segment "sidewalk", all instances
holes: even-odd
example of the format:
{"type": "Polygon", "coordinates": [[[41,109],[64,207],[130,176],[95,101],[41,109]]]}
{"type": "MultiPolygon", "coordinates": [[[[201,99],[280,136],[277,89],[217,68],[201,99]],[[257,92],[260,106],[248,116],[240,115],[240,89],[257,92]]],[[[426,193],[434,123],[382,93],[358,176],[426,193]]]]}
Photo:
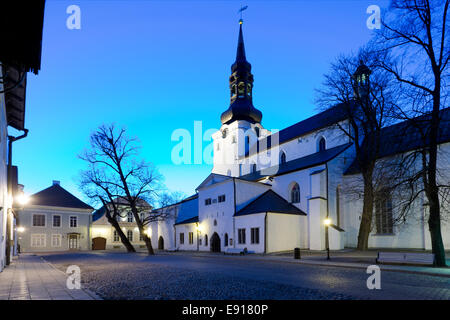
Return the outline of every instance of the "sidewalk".
{"type": "Polygon", "coordinates": [[[69,290],[66,285],[67,276],[39,257],[31,254],[21,254],[18,258],[14,259],[13,262],[0,273],[0,300],[98,300],[100,298],[90,291],[83,289],[69,290]]]}

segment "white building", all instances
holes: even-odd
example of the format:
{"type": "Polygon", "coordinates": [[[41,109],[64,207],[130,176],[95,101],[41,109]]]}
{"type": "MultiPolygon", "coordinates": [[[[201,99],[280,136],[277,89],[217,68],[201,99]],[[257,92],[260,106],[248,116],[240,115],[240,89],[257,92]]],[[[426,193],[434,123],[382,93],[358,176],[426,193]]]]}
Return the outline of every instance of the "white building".
{"type": "MultiPolygon", "coordinates": [[[[331,249],[342,249],[346,247],[356,247],[359,227],[362,211],[362,198],[347,197],[342,191],[361,174],[355,164],[355,152],[351,142],[336,125],[346,126],[347,120],[341,104],[275,133],[266,130],[261,123],[262,113],[252,105],[253,77],[250,64],[246,60],[241,22],[240,27],[237,54],[230,79],[230,107],[221,116],[222,127],[213,135],[214,145],[214,165],[211,173],[196,190],[196,195],[179,204],[175,204],[176,220],[174,227],[174,248],[179,250],[224,251],[228,248],[239,248],[260,253],[266,253],[292,250],[297,247],[323,251],[326,247],[324,219],[329,218],[336,228],[329,228],[329,244],[331,249]]],[[[393,223],[396,213],[391,203],[397,199],[384,199],[380,209],[374,208],[374,229],[370,236],[370,248],[407,248],[430,249],[431,245],[426,218],[426,208],[423,197],[418,199],[406,223],[397,226],[393,223]]],[[[408,139],[395,146],[389,143],[404,138],[401,133],[402,123],[383,130],[383,149],[380,154],[384,160],[419,146],[408,139]]],[[[450,172],[449,158],[445,155],[450,152],[450,109],[445,109],[443,113],[439,166],[445,172],[450,172]]],[[[450,223],[442,220],[442,233],[445,247],[450,248],[450,223]]],[[[170,227],[166,227],[164,238],[170,238],[170,227]]]]}
{"type": "Polygon", "coordinates": [[[25,111],[27,72],[31,71],[36,74],[40,71],[42,36],[45,0],[38,0],[24,6],[20,3],[0,2],[0,11],[6,13],[0,17],[1,26],[8,26],[1,28],[0,67],[0,273],[11,261],[16,251],[17,240],[15,231],[17,212],[12,200],[20,193],[17,178],[17,167],[12,165],[12,150],[13,142],[26,137],[28,131],[25,127],[25,111]],[[14,130],[8,132],[8,126],[23,132],[16,136],[14,130]],[[22,23],[27,20],[27,27],[22,23]]]}
{"type": "MultiPolygon", "coordinates": [[[[96,250],[121,250],[125,248],[120,239],[120,237],[116,230],[108,220],[106,216],[106,211],[104,206],[94,212],[93,217],[92,229],[93,249],[96,250]]],[[[140,233],[133,214],[123,200],[116,201],[120,211],[120,215],[116,216],[116,220],[123,232],[135,249],[142,249],[146,248],[144,240],[140,233]]],[[[148,217],[152,209],[152,208],[148,203],[144,201],[141,206],[142,210],[140,213],[142,222],[148,217]]],[[[152,241],[152,245],[154,248],[156,244],[151,236],[154,228],[154,224],[146,228],[148,229],[147,235],[149,235],[152,241]]]]}
{"type": "Polygon", "coordinates": [[[23,228],[23,232],[19,233],[19,242],[20,252],[37,252],[56,251],[79,250],[91,250],[91,230],[92,214],[93,208],[76,197],[60,186],[59,181],[53,181],[53,185],[31,196],[30,201],[23,209],[19,211],[18,220],[19,227],[23,228]]]}

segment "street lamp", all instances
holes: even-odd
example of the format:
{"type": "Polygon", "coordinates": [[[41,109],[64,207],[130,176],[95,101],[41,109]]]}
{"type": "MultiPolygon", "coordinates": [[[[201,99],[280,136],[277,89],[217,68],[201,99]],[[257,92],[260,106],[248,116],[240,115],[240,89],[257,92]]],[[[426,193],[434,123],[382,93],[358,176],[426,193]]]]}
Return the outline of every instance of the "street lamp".
{"type": "Polygon", "coordinates": [[[330,260],[330,256],[329,241],[329,234],[328,229],[329,231],[329,227],[331,224],[331,219],[327,218],[324,220],[325,228],[326,245],[327,255],[327,260],[330,260]]]}

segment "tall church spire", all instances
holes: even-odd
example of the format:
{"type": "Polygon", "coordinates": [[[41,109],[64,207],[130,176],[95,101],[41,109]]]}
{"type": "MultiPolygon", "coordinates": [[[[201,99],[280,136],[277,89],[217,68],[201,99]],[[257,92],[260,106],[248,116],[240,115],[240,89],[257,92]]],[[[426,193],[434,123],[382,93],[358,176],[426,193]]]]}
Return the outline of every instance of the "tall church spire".
{"type": "Polygon", "coordinates": [[[262,117],[262,113],[253,106],[252,100],[253,76],[251,73],[251,64],[246,59],[243,32],[243,22],[242,18],[239,22],[240,24],[236,59],[231,68],[232,73],[229,79],[230,93],[230,106],[221,116],[221,120],[222,124],[228,124],[236,120],[245,120],[255,124],[261,122],[262,117]]]}

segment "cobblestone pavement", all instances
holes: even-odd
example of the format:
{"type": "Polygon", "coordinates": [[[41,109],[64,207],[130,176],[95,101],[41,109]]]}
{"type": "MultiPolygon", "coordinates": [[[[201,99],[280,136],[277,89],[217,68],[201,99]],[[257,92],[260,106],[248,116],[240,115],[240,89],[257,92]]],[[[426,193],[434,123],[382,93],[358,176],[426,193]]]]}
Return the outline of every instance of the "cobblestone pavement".
{"type": "Polygon", "coordinates": [[[81,277],[83,286],[95,292],[105,299],[446,299],[450,299],[450,278],[417,274],[381,271],[381,290],[368,290],[366,284],[368,276],[364,270],[338,267],[301,265],[277,261],[248,259],[248,257],[215,255],[195,256],[180,253],[151,256],[140,254],[89,252],[91,253],[47,254],[44,258],[63,271],[68,265],[77,264],[81,269],[81,277]]]}
{"type": "Polygon", "coordinates": [[[90,300],[100,298],[88,290],[78,289],[69,290],[66,284],[67,276],[39,257],[32,255],[22,255],[18,258],[13,260],[12,264],[4,269],[0,274],[0,300],[90,300]]]}

